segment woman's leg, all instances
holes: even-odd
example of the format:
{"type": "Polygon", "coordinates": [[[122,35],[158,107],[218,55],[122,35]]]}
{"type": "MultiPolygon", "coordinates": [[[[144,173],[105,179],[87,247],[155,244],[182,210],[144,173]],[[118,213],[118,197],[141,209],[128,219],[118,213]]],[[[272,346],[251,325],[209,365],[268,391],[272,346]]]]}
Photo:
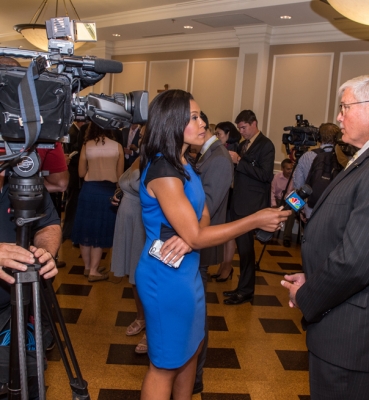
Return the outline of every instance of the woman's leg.
{"type": "Polygon", "coordinates": [[[169,400],[172,393],[174,400],[191,400],[196,373],[197,359],[203,345],[203,341],[202,341],[193,357],[183,366],[177,369],[169,370],[156,368],[151,362],[144,379],[141,392],[141,400],[169,400]]]}
{"type": "Polygon", "coordinates": [[[89,270],[90,269],[91,257],[90,251],[91,247],[90,246],[86,246],[80,245],[80,252],[84,263],[85,269],[89,270]]]}
{"type": "Polygon", "coordinates": [[[97,276],[102,276],[102,274],[98,272],[99,263],[100,263],[102,255],[103,249],[99,247],[91,247],[90,254],[90,275],[97,276]]]}
{"type": "Polygon", "coordinates": [[[234,255],[236,247],[235,239],[227,242],[224,245],[224,260],[220,265],[218,272],[220,274],[219,278],[223,279],[228,277],[232,269],[232,262],[234,255]]]}
{"type": "Polygon", "coordinates": [[[150,362],[149,368],[144,378],[141,391],[141,400],[169,400],[172,392],[173,383],[178,371],[177,369],[171,370],[161,369],[157,368],[150,362]]]}
{"type": "Polygon", "coordinates": [[[198,350],[194,355],[185,365],[178,369],[178,372],[174,380],[173,387],[172,391],[174,400],[191,400],[193,391],[196,373],[198,355],[200,354],[203,344],[203,340],[199,346],[198,350]]]}
{"type": "Polygon", "coordinates": [[[136,306],[137,310],[137,315],[136,319],[139,320],[143,320],[145,319],[144,314],[143,306],[139,297],[137,290],[136,285],[132,285],[132,288],[136,306]]]}

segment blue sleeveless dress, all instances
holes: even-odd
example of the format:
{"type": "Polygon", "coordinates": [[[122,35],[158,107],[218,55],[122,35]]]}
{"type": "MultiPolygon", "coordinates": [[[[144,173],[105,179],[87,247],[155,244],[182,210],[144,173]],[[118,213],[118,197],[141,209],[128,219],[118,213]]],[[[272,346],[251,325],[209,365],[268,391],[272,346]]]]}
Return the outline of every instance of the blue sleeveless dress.
{"type": "MultiPolygon", "coordinates": [[[[159,239],[165,240],[172,236],[175,232],[164,215],[157,200],[149,195],[144,183],[150,163],[142,173],[140,187],[140,194],[142,209],[142,217],[146,232],[146,242],[136,271],[135,278],[138,292],[144,307],[148,345],[148,354],[151,362],[158,368],[172,369],[181,367],[193,356],[204,337],[205,315],[205,293],[199,269],[199,251],[193,251],[185,255],[179,269],[172,268],[160,261],[149,255],[148,251],[154,240],[159,239]]],[[[191,179],[184,182],[184,190],[195,211],[198,219],[201,217],[205,202],[205,195],[199,177],[188,164],[185,168],[191,179]]],[[[181,214],[180,208],[177,213],[181,214]]],[[[185,214],[180,216],[186,218],[185,214]]]]}

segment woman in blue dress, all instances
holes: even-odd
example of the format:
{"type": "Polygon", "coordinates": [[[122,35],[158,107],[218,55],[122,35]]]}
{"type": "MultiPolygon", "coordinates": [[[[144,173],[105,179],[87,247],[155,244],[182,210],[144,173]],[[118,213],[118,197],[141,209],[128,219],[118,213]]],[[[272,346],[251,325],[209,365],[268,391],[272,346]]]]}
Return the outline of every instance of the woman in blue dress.
{"type": "Polygon", "coordinates": [[[266,209],[245,218],[226,224],[215,226],[208,226],[210,220],[200,179],[188,150],[191,145],[203,146],[205,138],[205,125],[200,116],[200,109],[190,93],[180,90],[168,90],[158,95],[150,104],[148,120],[142,146],[140,169],[141,173],[140,192],[143,222],[146,230],[146,242],[136,272],[136,286],[144,308],[150,363],[148,371],[144,379],[141,394],[141,400],[169,400],[172,392],[174,400],[190,400],[194,383],[197,359],[204,337],[205,315],[205,294],[199,271],[199,249],[221,244],[246,232],[258,228],[270,231],[275,231],[291,212],[274,209],[266,209]],[[175,243],[166,242],[161,249],[162,261],[148,254],[154,241],[159,239],[163,242],[174,234],[180,236],[192,250],[185,255],[179,267],[175,268],[168,265],[166,255],[170,253],[171,263],[175,262],[183,252],[175,243]]]}

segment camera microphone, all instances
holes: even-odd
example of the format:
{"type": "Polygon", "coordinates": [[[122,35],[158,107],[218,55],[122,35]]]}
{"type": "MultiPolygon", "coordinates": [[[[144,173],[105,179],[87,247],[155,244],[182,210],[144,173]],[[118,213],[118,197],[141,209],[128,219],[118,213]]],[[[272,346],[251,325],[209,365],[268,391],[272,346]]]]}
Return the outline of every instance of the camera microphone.
{"type": "Polygon", "coordinates": [[[101,74],[110,73],[121,73],[123,70],[123,65],[120,61],[111,60],[96,58],[83,57],[79,58],[73,57],[63,57],[62,62],[67,66],[80,67],[84,70],[91,71],[101,74]]]}
{"type": "MultiPolygon", "coordinates": [[[[303,207],[307,203],[303,200],[308,198],[312,193],[312,189],[309,185],[305,184],[300,189],[292,191],[285,199],[285,205],[282,210],[287,210],[291,209],[295,212],[300,212],[303,207]]],[[[256,238],[260,241],[264,243],[270,241],[273,236],[274,232],[270,232],[259,229],[256,233],[256,238]]]]}

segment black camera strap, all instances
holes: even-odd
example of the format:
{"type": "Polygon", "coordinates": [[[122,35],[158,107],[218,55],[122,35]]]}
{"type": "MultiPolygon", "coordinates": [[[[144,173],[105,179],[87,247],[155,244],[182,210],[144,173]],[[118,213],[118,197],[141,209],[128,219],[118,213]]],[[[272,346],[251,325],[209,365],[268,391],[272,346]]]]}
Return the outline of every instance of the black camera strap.
{"type": "Polygon", "coordinates": [[[25,134],[25,150],[27,150],[34,144],[35,144],[39,136],[41,129],[41,119],[39,106],[35,84],[35,80],[39,78],[39,75],[36,63],[33,59],[27,70],[18,87],[18,92],[21,115],[25,134]]]}

